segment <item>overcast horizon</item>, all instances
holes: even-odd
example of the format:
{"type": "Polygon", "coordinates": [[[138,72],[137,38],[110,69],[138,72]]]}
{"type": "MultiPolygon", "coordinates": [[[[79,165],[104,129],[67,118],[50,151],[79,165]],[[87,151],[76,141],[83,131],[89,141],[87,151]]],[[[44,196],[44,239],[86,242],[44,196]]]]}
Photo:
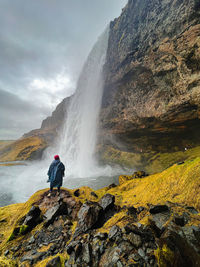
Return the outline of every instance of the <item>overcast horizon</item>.
{"type": "Polygon", "coordinates": [[[36,0],[31,2],[30,0],[2,0],[0,3],[0,21],[1,25],[0,34],[0,66],[1,70],[0,83],[0,140],[6,140],[17,139],[27,132],[40,127],[42,120],[51,115],[56,106],[65,97],[69,96],[74,92],[77,80],[83,65],[93,45],[109,23],[112,20],[120,15],[122,9],[126,4],[128,0],[61,0],[57,1],[53,0],[36,0]]]}

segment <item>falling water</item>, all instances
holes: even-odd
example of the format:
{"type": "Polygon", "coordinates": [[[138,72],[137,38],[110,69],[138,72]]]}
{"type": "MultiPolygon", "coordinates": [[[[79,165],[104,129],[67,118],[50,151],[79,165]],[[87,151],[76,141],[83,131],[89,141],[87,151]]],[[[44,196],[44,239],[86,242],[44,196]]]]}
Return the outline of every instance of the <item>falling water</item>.
{"type": "Polygon", "coordinates": [[[103,68],[106,56],[109,32],[108,28],[99,39],[89,55],[79,79],[76,92],[71,98],[70,105],[67,107],[66,118],[62,133],[57,140],[56,145],[48,148],[45,152],[43,159],[36,162],[29,163],[25,166],[0,167],[0,175],[5,178],[0,183],[0,206],[13,203],[26,201],[31,195],[38,190],[49,186],[46,184],[48,167],[52,160],[52,155],[59,153],[62,161],[66,167],[66,175],[63,185],[69,188],[74,188],[85,185],[99,188],[115,181],[116,175],[120,173],[120,169],[107,166],[100,167],[95,159],[95,153],[98,124],[98,119],[101,106],[104,82],[103,75],[103,68]]]}
{"type": "Polygon", "coordinates": [[[76,91],[67,110],[67,117],[63,128],[63,132],[59,139],[58,145],[60,154],[67,167],[68,175],[79,177],[84,177],[97,175],[104,170],[99,168],[94,156],[98,124],[98,118],[101,106],[102,97],[104,81],[103,76],[103,67],[105,62],[108,42],[109,29],[107,29],[100,37],[90,53],[81,73],[78,83],[76,91]]]}

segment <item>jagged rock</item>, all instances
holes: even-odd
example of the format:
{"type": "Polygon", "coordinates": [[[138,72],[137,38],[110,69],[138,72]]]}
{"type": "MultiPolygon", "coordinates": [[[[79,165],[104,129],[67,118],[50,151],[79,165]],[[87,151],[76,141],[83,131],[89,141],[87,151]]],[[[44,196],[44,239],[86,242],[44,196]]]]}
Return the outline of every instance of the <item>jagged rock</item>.
{"type": "Polygon", "coordinates": [[[134,247],[138,248],[142,246],[142,240],[140,236],[135,234],[131,232],[127,237],[130,242],[130,243],[134,245],[134,247]]]}
{"type": "Polygon", "coordinates": [[[108,234],[106,233],[96,233],[98,234],[94,235],[94,238],[98,238],[100,240],[105,240],[108,236],[108,234]]]}
{"type": "Polygon", "coordinates": [[[101,207],[102,207],[104,211],[108,211],[106,210],[110,209],[114,207],[115,200],[115,196],[114,196],[110,194],[106,194],[100,199],[99,203],[101,207]]]}
{"type": "Polygon", "coordinates": [[[74,191],[74,196],[79,197],[80,195],[80,190],[78,189],[74,191]]]}
{"type": "Polygon", "coordinates": [[[128,207],[128,211],[127,214],[133,216],[135,218],[137,218],[137,209],[136,208],[132,206],[133,207],[128,207]]]}
{"type": "Polygon", "coordinates": [[[103,209],[98,203],[89,201],[85,203],[84,203],[79,211],[78,216],[78,225],[75,232],[74,237],[78,236],[81,233],[83,233],[93,228],[98,221],[102,213],[103,209]]]}
{"type": "Polygon", "coordinates": [[[32,206],[28,213],[27,214],[23,223],[23,225],[27,225],[28,226],[27,231],[29,231],[35,227],[41,220],[40,216],[41,212],[40,208],[37,206],[32,206]]]}
{"type": "Polygon", "coordinates": [[[71,255],[71,254],[75,249],[75,247],[81,242],[79,241],[73,241],[71,242],[67,245],[66,250],[69,255],[71,255]]]}
{"type": "Polygon", "coordinates": [[[185,214],[181,214],[183,215],[174,215],[174,216],[173,220],[176,225],[183,226],[186,224],[187,224],[188,220],[188,216],[185,214]]]}
{"type": "Polygon", "coordinates": [[[149,218],[151,228],[152,228],[155,233],[157,237],[160,237],[162,233],[163,233],[165,229],[165,225],[167,221],[168,221],[170,217],[170,213],[168,212],[160,212],[162,213],[153,214],[153,216],[149,218]]]}
{"type": "Polygon", "coordinates": [[[122,235],[121,229],[117,226],[115,225],[113,226],[112,226],[109,232],[108,237],[110,240],[114,241],[117,237],[122,235]]]}
{"type": "Polygon", "coordinates": [[[190,213],[194,214],[198,214],[198,211],[193,207],[187,206],[186,208],[190,213]]]}
{"type": "Polygon", "coordinates": [[[46,265],[46,267],[61,267],[61,261],[59,256],[57,257],[56,257],[49,261],[46,265]]]}
{"type": "Polygon", "coordinates": [[[20,261],[22,262],[27,261],[31,262],[30,263],[30,264],[34,264],[39,261],[43,259],[45,257],[46,253],[47,252],[37,252],[33,253],[32,251],[32,254],[28,254],[23,256],[20,261]]]}
{"type": "Polygon", "coordinates": [[[45,214],[44,213],[45,225],[47,227],[52,223],[53,223],[56,217],[60,215],[67,214],[68,214],[67,206],[65,202],[61,202],[63,203],[58,204],[55,206],[47,210],[45,214]]]}
{"type": "Polygon", "coordinates": [[[86,244],[88,243],[84,244],[83,243],[82,252],[82,258],[83,262],[84,262],[88,264],[90,264],[92,255],[92,252],[90,244],[86,244]]]}
{"type": "Polygon", "coordinates": [[[154,205],[156,206],[152,205],[149,210],[149,211],[151,214],[155,214],[169,211],[169,207],[166,205],[154,205]]]}
{"type": "Polygon", "coordinates": [[[145,253],[143,249],[139,248],[138,250],[138,254],[143,258],[145,257],[145,253]]]}

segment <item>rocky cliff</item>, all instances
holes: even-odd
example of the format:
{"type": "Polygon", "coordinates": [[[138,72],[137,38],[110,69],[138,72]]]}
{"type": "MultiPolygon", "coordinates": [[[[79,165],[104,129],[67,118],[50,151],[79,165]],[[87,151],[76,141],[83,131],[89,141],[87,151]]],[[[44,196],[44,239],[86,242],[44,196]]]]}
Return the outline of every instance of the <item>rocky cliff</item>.
{"type": "Polygon", "coordinates": [[[129,0],[120,17],[110,23],[110,33],[105,70],[105,85],[101,116],[101,122],[103,142],[111,143],[115,149],[131,152],[144,152],[155,151],[159,152],[178,151],[195,146],[200,143],[200,137],[199,133],[200,127],[199,115],[200,109],[200,1],[196,0],[155,0],[151,1],[145,0],[129,0]]]}

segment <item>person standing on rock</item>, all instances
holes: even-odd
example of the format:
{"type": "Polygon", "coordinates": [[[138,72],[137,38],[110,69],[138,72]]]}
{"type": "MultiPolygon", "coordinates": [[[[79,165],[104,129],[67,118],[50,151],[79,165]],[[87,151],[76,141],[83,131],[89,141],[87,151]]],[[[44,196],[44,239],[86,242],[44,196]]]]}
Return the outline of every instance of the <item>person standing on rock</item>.
{"type": "Polygon", "coordinates": [[[51,196],[51,194],[53,190],[54,187],[57,187],[58,191],[58,195],[60,192],[60,187],[62,186],[65,169],[65,167],[64,165],[60,160],[59,156],[55,154],[54,159],[50,166],[47,174],[49,178],[48,181],[49,183],[50,181],[50,194],[49,192],[48,196],[51,196]]]}

